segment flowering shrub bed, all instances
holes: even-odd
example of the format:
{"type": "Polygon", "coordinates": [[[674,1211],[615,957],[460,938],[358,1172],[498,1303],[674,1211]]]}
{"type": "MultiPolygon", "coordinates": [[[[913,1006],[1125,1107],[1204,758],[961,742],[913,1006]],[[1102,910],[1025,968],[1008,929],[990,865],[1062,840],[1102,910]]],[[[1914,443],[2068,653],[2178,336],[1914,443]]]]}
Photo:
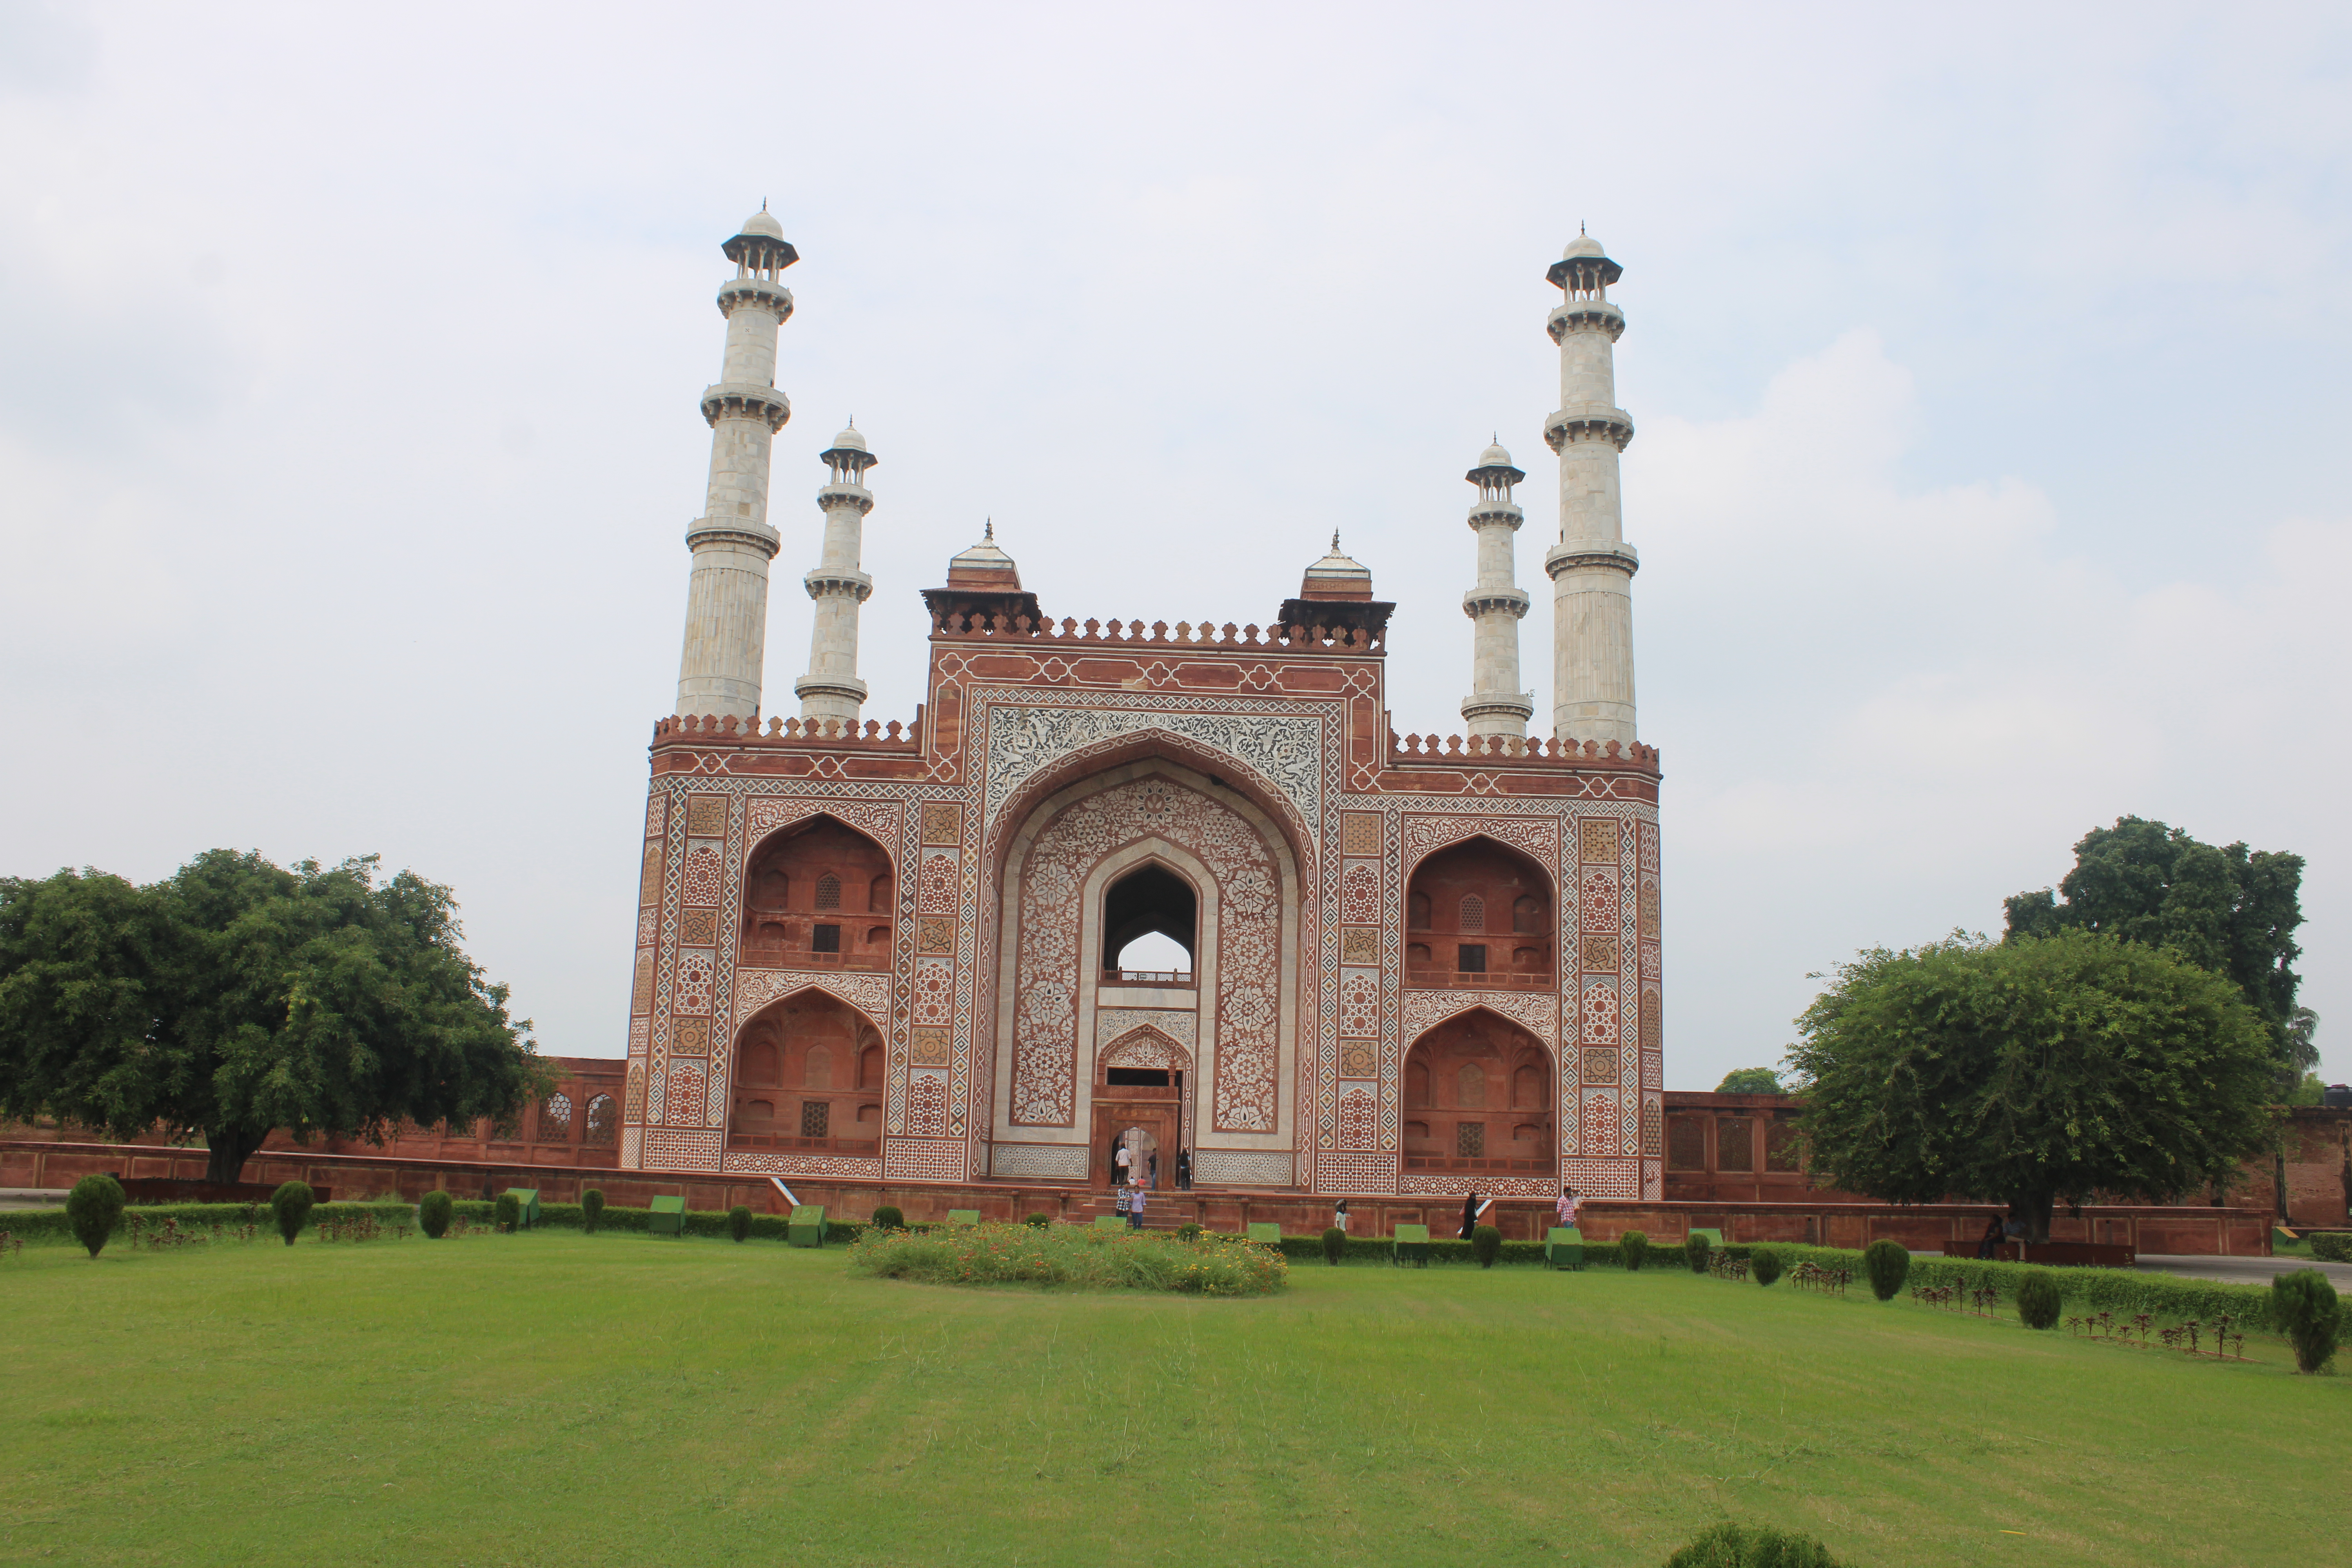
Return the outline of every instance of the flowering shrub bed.
{"type": "Polygon", "coordinates": [[[1135,1289],[1228,1297],[1272,1294],[1286,1285],[1288,1265],[1280,1249],[1239,1239],[1204,1237],[1194,1243],[1150,1232],[1098,1230],[1091,1227],[984,1224],[917,1233],[876,1231],[861,1237],[850,1248],[847,1266],[853,1274],[959,1285],[1024,1283],[1097,1290],[1135,1289]]]}

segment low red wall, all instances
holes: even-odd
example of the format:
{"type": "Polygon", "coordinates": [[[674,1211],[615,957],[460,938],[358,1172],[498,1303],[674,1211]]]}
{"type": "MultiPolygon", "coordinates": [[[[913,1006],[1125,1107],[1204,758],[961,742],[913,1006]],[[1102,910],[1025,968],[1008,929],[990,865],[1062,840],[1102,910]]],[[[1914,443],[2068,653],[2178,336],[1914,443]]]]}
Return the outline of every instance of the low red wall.
{"type": "MultiPolygon", "coordinates": [[[[1720,1228],[1727,1244],[1780,1242],[1858,1249],[1881,1237],[1896,1240],[1912,1251],[1941,1255],[1948,1247],[1967,1245],[1972,1251],[1989,1216],[2004,1212],[1999,1205],[1954,1204],[1896,1206],[1848,1201],[1820,1205],[1594,1201],[1585,1204],[1580,1215],[1585,1236],[1606,1242],[1630,1229],[1640,1229],[1652,1239],[1678,1245],[1693,1228],[1720,1228]]],[[[2266,1209],[2241,1207],[2087,1205],[2077,1217],[2060,1211],[2052,1221],[2051,1240],[2131,1247],[2137,1253],[2269,1256],[2272,1216],[2266,1209]]]]}

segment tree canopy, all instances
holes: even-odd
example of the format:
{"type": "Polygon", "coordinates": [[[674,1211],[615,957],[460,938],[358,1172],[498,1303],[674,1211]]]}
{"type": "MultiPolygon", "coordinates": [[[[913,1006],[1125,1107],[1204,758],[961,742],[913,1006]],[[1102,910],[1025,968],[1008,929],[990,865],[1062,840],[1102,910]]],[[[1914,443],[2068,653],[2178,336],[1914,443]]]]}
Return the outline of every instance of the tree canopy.
{"type": "Polygon", "coordinates": [[[2075,845],[2075,865],[2053,889],[2020,893],[2005,900],[2010,939],[2081,929],[2153,946],[2171,947],[2189,962],[2229,977],[2265,1025],[2280,1059],[2280,1084],[2290,1084],[2318,1064],[2309,1028],[2295,1032],[2297,976],[2291,966],[2301,952],[2292,936],[2303,919],[2298,901],[2303,858],[2287,852],[2252,852],[2242,841],[2218,848],[2159,822],[2126,816],[2109,828],[2095,828],[2075,845]]]}
{"type": "Polygon", "coordinates": [[[1798,1021],[1801,1037],[1789,1055],[1807,1102],[1801,1118],[1811,1170],[1822,1180],[1891,1202],[1932,1202],[1949,1196],[2013,1205],[2035,1240],[2046,1240],[2054,1201],[2084,1202],[2105,1194],[2162,1203],[2233,1178],[2242,1160],[2271,1143],[2276,1058],[2271,1032],[2231,981],[2168,950],[2078,928],[2043,937],[2020,936],[1998,944],[1962,935],[1909,951],[1867,950],[1836,971],[1833,984],[1798,1021]]]}
{"type": "Polygon", "coordinates": [[[129,1139],[160,1127],[174,1137],[204,1136],[210,1152],[207,1179],[230,1182],[273,1130],[382,1141],[393,1124],[488,1117],[509,1123],[552,1081],[522,1022],[507,1017],[508,987],[489,982],[461,949],[451,890],[405,871],[379,883],[375,857],[282,868],[256,854],[219,849],[201,854],[166,880],[143,887],[93,870],[63,870],[45,879],[0,879],[0,1114],[25,1121],[46,1116],[129,1139]]]}
{"type": "Polygon", "coordinates": [[[1785,1091],[1778,1072],[1770,1068],[1747,1068],[1731,1070],[1720,1082],[1716,1092],[1741,1094],[1780,1094],[1785,1091]]]}

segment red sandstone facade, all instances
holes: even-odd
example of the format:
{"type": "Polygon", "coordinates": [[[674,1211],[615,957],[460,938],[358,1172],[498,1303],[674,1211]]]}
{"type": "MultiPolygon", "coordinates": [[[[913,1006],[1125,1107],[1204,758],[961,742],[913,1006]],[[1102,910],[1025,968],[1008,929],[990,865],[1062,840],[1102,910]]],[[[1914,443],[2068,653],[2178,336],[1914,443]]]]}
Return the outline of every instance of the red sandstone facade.
{"type": "Polygon", "coordinates": [[[958,581],[933,592],[928,699],[911,727],[675,718],[656,726],[618,1167],[646,1173],[1086,1188],[1106,1183],[1111,1139],[1136,1127],[1161,1152],[1163,1189],[1183,1148],[1202,1188],[1263,1194],[1547,1196],[1566,1181],[1598,1197],[1664,1196],[1657,753],[1644,746],[1397,737],[1383,702],[1386,605],[1290,600],[1280,628],[1045,621],[1016,583],[958,581]],[[1136,930],[1166,930],[1192,952],[1191,971],[1143,976],[1118,970],[1118,942],[1136,930]]]}

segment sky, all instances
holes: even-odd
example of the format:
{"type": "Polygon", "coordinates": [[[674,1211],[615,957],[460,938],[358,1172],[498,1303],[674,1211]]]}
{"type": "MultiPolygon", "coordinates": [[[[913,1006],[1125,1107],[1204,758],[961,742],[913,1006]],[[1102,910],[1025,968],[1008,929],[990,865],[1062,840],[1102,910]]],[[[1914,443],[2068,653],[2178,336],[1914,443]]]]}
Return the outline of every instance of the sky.
{"type": "Polygon", "coordinates": [[[647,6],[0,5],[0,875],[89,865],[146,881],[215,845],[331,861],[366,852],[456,888],[470,950],[554,1054],[622,1054],[646,738],[673,703],[688,562],[709,451],[698,398],[720,365],[719,244],[764,200],[801,252],[776,378],[796,410],[776,442],[767,707],[785,713],[806,658],[822,448],[851,416],[876,450],[861,662],[871,718],[910,720],[922,691],[922,589],[989,520],[1052,616],[1266,622],[1337,528],[1396,610],[1387,689],[1399,731],[1454,732],[1469,679],[1467,469],[1496,435],[1529,473],[1517,547],[1527,679],[1549,713],[1553,466],[1539,432],[1559,395],[1544,269],[1585,224],[1624,268],[1618,389],[1638,431],[1623,459],[1643,739],[1662,749],[1669,1089],[1778,1060],[1823,972],[1860,949],[2000,929],[2003,897],[2055,882],[2083,832],[2129,813],[2307,858],[2300,968],[2331,1082],[2352,1076],[2352,828],[2347,828],[2352,420],[2352,19],[2339,6],[765,5],[739,15],[647,6]]]}

